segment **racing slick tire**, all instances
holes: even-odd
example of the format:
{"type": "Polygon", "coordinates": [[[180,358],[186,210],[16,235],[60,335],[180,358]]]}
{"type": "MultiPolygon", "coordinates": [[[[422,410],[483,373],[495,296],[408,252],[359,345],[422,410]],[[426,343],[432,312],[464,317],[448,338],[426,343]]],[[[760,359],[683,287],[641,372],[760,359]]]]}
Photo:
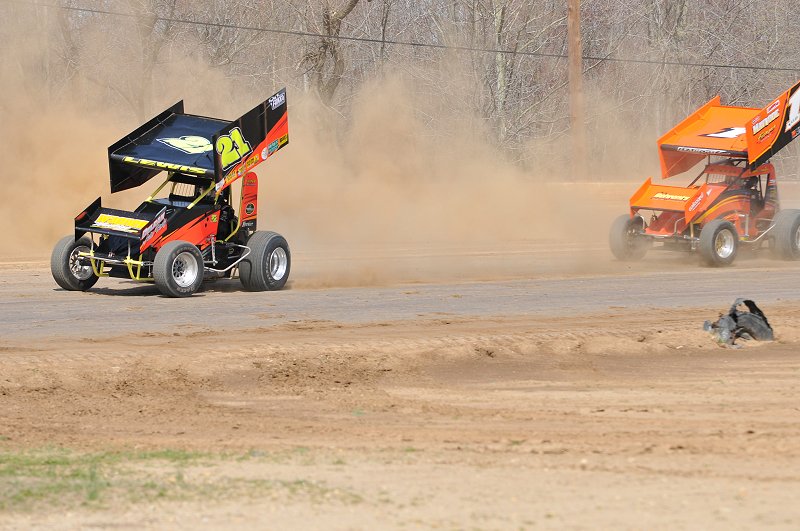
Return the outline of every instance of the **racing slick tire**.
{"type": "Polygon", "coordinates": [[[620,261],[637,261],[641,259],[646,255],[650,243],[648,239],[640,235],[644,228],[644,221],[639,215],[632,218],[628,214],[623,214],[614,220],[611,227],[609,235],[609,244],[613,255],[620,261]]]}
{"type": "Polygon", "coordinates": [[[291,265],[291,256],[288,244],[284,237],[274,232],[262,231],[257,231],[248,239],[247,244],[251,251],[250,255],[239,263],[239,272],[240,280],[244,288],[249,291],[255,291],[278,290],[284,287],[289,276],[291,265]]]}
{"type": "Polygon", "coordinates": [[[157,251],[153,266],[153,275],[156,286],[163,295],[169,297],[184,297],[191,296],[200,288],[204,275],[204,265],[203,258],[198,248],[189,242],[177,240],[168,243],[157,251]]]}
{"type": "Polygon", "coordinates": [[[99,278],[94,272],[90,262],[77,256],[79,252],[88,252],[91,247],[91,242],[86,236],[76,241],[74,236],[65,236],[55,246],[51,255],[51,272],[54,279],[61,288],[70,291],[85,291],[91,288],[99,278]]]}
{"type": "Polygon", "coordinates": [[[786,209],[778,212],[774,218],[774,226],[772,240],[772,248],[776,256],[781,259],[788,260],[796,260],[800,258],[800,210],[794,209],[786,209]]]}
{"type": "Polygon", "coordinates": [[[714,267],[727,266],[733,263],[738,249],[739,237],[735,227],[731,222],[723,219],[716,219],[711,221],[702,228],[699,239],[698,250],[702,260],[706,265],[714,267]]]}

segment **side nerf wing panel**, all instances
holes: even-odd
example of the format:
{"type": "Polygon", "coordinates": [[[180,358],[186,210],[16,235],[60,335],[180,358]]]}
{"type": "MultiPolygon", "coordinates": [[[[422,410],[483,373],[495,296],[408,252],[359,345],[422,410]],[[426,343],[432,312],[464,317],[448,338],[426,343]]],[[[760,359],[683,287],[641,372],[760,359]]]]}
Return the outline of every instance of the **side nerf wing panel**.
{"type": "Polygon", "coordinates": [[[218,132],[213,139],[215,150],[215,164],[217,179],[216,191],[218,193],[288,144],[288,118],[286,98],[286,91],[284,88],[218,132]]]}
{"type": "Polygon", "coordinates": [[[748,151],[748,160],[750,167],[754,169],[766,162],[776,153],[797,137],[800,132],[800,81],[763,109],[747,124],[746,128],[748,151]]]}

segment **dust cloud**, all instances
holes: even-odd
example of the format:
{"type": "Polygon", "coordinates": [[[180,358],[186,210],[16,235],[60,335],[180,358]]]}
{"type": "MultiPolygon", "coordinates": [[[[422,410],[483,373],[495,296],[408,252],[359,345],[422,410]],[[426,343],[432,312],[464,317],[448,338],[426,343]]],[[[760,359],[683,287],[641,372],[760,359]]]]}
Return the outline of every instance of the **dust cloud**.
{"type": "Polygon", "coordinates": [[[561,256],[570,270],[591,271],[591,264],[580,251],[582,245],[605,246],[607,228],[617,211],[613,211],[614,194],[622,190],[618,211],[624,211],[629,186],[612,186],[611,198],[600,183],[567,184],[563,175],[525,170],[505,160],[495,147],[489,131],[476,117],[466,126],[449,128],[423,123],[416,112],[426,104],[416,99],[412,85],[399,76],[386,76],[363,88],[354,104],[351,120],[346,129],[337,131],[319,125],[329,111],[311,97],[290,110],[291,143],[288,149],[259,169],[262,184],[261,221],[291,235],[294,248],[332,259],[321,267],[313,283],[323,285],[377,283],[396,279],[424,281],[431,278],[474,278],[513,277],[532,273],[530,264],[518,257],[513,267],[501,257],[530,252],[538,244],[575,245],[575,252],[561,256]]]}
{"type": "MultiPolygon", "coordinates": [[[[437,279],[484,279],[526,276],[536,271],[528,260],[530,253],[558,250],[549,260],[549,269],[567,272],[594,272],[598,256],[610,262],[605,251],[607,228],[614,216],[623,211],[635,184],[569,183],[569,151],[560,143],[529,147],[543,162],[525,168],[508,160],[497,148],[491,131],[481,118],[447,106],[447,93],[437,102],[427,101],[415,91],[415,79],[399,71],[388,71],[363,83],[344,116],[292,84],[292,80],[275,79],[269,87],[242,85],[192,56],[174,58],[159,71],[154,90],[138,106],[108,97],[110,87],[74,73],[66,76],[56,91],[46,77],[55,74],[41,67],[53,47],[47,38],[30,39],[0,51],[3,90],[0,152],[3,162],[5,192],[1,208],[8,228],[0,233],[0,260],[46,260],[54,242],[71,231],[73,216],[100,195],[106,207],[133,208],[156,184],[109,196],[106,147],[176,100],[184,98],[187,112],[233,119],[286,83],[289,87],[290,145],[260,168],[260,228],[282,232],[290,243],[295,257],[294,276],[300,286],[340,286],[437,279]]],[[[103,75],[111,78],[122,71],[109,62],[103,75]]],[[[102,33],[92,37],[98,49],[106,46],[102,33]]]]}

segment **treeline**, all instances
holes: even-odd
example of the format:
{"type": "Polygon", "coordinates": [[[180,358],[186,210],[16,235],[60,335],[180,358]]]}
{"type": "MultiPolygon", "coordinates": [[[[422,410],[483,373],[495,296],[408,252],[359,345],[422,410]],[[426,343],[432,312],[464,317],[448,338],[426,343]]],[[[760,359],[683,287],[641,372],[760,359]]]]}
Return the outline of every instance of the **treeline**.
{"type": "MultiPolygon", "coordinates": [[[[38,51],[35,64],[53,98],[66,91],[91,91],[95,98],[126,108],[142,118],[157,110],[165,76],[197,76],[211,86],[215,75],[235,83],[239,90],[284,85],[315,98],[346,122],[359,93],[387,76],[402,80],[414,97],[414,112],[439,134],[468,117],[487,141],[496,144],[511,160],[532,164],[545,152],[558,152],[569,132],[566,0],[204,0],[153,0],[111,1],[65,0],[60,5],[74,9],[6,4],[2,36],[38,51]],[[30,27],[40,28],[39,39],[31,35],[30,27]],[[28,34],[18,33],[23,20],[28,34]]],[[[753,2],[737,0],[585,0],[581,10],[588,134],[592,157],[607,165],[620,157],[620,144],[630,146],[663,131],[718,92],[728,104],[760,107],[800,77],[798,6],[796,0],[753,2]]],[[[792,174],[798,164],[786,164],[792,174]]],[[[794,157],[795,147],[783,159],[794,157]]]]}

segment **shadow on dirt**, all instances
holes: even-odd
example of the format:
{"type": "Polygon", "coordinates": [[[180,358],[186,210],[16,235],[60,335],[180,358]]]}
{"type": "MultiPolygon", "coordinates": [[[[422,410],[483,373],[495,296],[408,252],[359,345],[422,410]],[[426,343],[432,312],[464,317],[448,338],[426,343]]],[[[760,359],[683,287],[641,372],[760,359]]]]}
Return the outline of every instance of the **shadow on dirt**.
{"type": "MultiPolygon", "coordinates": [[[[164,297],[153,283],[143,283],[123,280],[115,285],[104,287],[93,287],[87,293],[98,295],[109,296],[132,297],[137,296],[141,297],[154,296],[164,297]]],[[[222,293],[251,293],[246,291],[238,279],[216,279],[203,282],[198,292],[193,295],[193,297],[201,297],[205,294],[222,293]]],[[[292,283],[290,280],[281,291],[292,290],[292,283]]],[[[66,291],[55,287],[53,291],[66,291]]]]}
{"type": "Polygon", "coordinates": [[[128,296],[159,296],[161,294],[154,284],[143,284],[130,282],[126,282],[124,287],[119,286],[109,287],[94,287],[87,292],[91,294],[109,296],[119,296],[123,297],[128,296]]]}

